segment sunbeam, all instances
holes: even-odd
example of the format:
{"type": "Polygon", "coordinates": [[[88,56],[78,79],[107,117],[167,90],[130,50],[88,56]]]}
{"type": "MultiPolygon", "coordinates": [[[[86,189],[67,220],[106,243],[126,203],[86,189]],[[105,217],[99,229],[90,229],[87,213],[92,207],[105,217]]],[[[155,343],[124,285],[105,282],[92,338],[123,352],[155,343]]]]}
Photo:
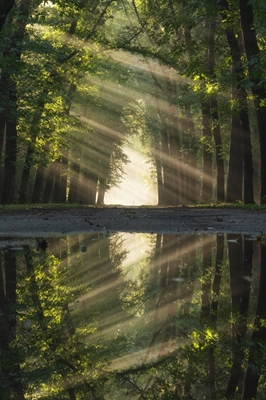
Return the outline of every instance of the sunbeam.
{"type": "Polygon", "coordinates": [[[124,175],[118,187],[114,187],[107,192],[105,198],[105,204],[136,205],[154,205],[158,202],[156,190],[150,176],[151,174],[151,169],[146,156],[131,148],[127,147],[124,151],[130,162],[124,166],[124,175]]]}

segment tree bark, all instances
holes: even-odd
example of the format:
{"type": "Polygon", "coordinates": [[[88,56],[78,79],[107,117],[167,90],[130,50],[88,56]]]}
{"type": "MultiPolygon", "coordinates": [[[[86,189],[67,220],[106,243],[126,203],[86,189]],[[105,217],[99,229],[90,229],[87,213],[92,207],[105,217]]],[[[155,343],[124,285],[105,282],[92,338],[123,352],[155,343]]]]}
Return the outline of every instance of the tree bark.
{"type": "MultiPolygon", "coordinates": [[[[235,97],[240,107],[239,115],[242,133],[243,148],[244,178],[243,185],[244,183],[244,188],[243,199],[244,203],[254,203],[253,174],[252,149],[251,144],[251,135],[250,126],[247,103],[247,93],[242,83],[245,78],[245,74],[242,61],[243,53],[240,48],[237,37],[234,31],[230,26],[229,23],[226,23],[225,32],[230,49],[233,67],[233,84],[235,84],[235,97]]],[[[230,11],[229,5],[227,0],[220,0],[219,4],[221,8],[220,13],[225,21],[230,11]]],[[[234,150],[238,152],[238,149],[234,150]]]]}
{"type": "MultiPolygon", "coordinates": [[[[242,186],[243,178],[243,148],[242,131],[240,118],[240,114],[233,112],[231,125],[230,140],[230,145],[229,168],[227,180],[227,190],[226,201],[231,202],[242,201],[242,194],[243,184],[242,186]]],[[[233,87],[232,100],[237,100],[236,91],[233,87]]]]}
{"type": "Polygon", "coordinates": [[[15,4],[15,0],[1,0],[0,5],[0,31],[1,31],[4,25],[8,15],[11,10],[15,4]]]}
{"type": "MultiPolygon", "coordinates": [[[[181,173],[180,182],[182,188],[185,185],[184,193],[185,191],[186,203],[191,204],[196,204],[199,200],[197,185],[198,187],[199,183],[197,176],[197,140],[195,134],[195,128],[193,120],[190,111],[190,106],[185,107],[186,112],[186,116],[182,120],[182,134],[188,139],[187,148],[188,153],[187,157],[188,161],[188,165],[183,166],[181,173]],[[184,169],[186,172],[186,179],[184,176],[184,169]]],[[[181,198],[181,204],[183,201],[181,198]]]]}
{"type": "Polygon", "coordinates": [[[258,386],[259,381],[262,370],[265,364],[265,355],[263,349],[263,343],[265,343],[266,337],[266,328],[264,322],[266,319],[266,292],[265,288],[266,274],[266,247],[261,245],[261,261],[260,278],[260,282],[257,306],[256,311],[255,326],[251,338],[251,342],[248,363],[248,365],[245,382],[244,391],[242,399],[244,400],[249,399],[256,399],[258,386]]]}
{"type": "Polygon", "coordinates": [[[228,235],[229,264],[230,268],[230,282],[232,305],[232,362],[231,372],[226,391],[225,396],[228,400],[234,398],[236,390],[241,391],[241,379],[243,371],[242,366],[243,359],[245,355],[245,349],[243,343],[247,330],[247,320],[249,304],[250,290],[250,283],[248,279],[251,275],[252,261],[252,242],[248,241],[244,242],[244,256],[243,258],[242,243],[241,237],[240,239],[238,235],[228,235]],[[230,240],[238,240],[238,242],[230,242],[230,240]]]}
{"type": "MultiPolygon", "coordinates": [[[[210,99],[210,103],[212,124],[212,132],[215,143],[216,169],[216,200],[219,202],[223,202],[225,197],[224,178],[224,166],[222,150],[222,142],[220,130],[220,126],[218,110],[218,103],[216,95],[212,95],[210,99]]],[[[212,79],[216,78],[215,71],[215,40],[216,22],[214,22],[209,24],[209,29],[208,52],[208,65],[210,74],[212,79]]]]}
{"type": "Polygon", "coordinates": [[[16,117],[17,99],[17,91],[16,84],[13,80],[9,79],[9,99],[10,103],[8,108],[6,126],[6,140],[5,151],[4,174],[2,196],[1,200],[2,204],[10,204],[16,201],[15,195],[16,175],[17,148],[17,121],[16,117]]]}
{"type": "Polygon", "coordinates": [[[38,127],[44,110],[45,102],[46,95],[48,94],[48,89],[44,89],[42,94],[39,98],[37,104],[36,110],[31,124],[31,140],[28,146],[24,163],[22,173],[20,189],[19,196],[19,203],[27,203],[28,199],[28,192],[29,180],[30,170],[32,166],[32,158],[34,154],[34,146],[37,139],[38,133],[38,127]]]}
{"type": "Polygon", "coordinates": [[[162,173],[163,179],[163,204],[169,204],[170,198],[171,198],[170,185],[170,176],[169,155],[169,148],[168,133],[167,128],[163,126],[161,130],[162,151],[162,167],[163,175],[162,173]]]}
{"type": "Polygon", "coordinates": [[[49,203],[51,200],[53,187],[54,181],[54,177],[53,164],[50,164],[49,167],[45,182],[42,201],[44,203],[49,203]]]}
{"type": "Polygon", "coordinates": [[[216,176],[216,198],[217,202],[224,202],[225,198],[225,180],[224,163],[222,151],[222,144],[220,128],[218,109],[218,103],[216,98],[211,98],[211,113],[213,125],[212,132],[213,130],[213,136],[215,144],[216,168],[217,169],[216,176]]]}
{"type": "Polygon", "coordinates": [[[70,179],[70,184],[69,188],[68,201],[70,203],[78,203],[79,201],[80,181],[80,164],[76,162],[73,162],[72,165],[72,175],[70,179]]]}
{"type": "Polygon", "coordinates": [[[260,170],[261,176],[261,187],[260,200],[261,204],[266,204],[266,151],[265,153],[266,145],[266,134],[265,130],[266,122],[266,94],[265,87],[261,86],[261,79],[264,75],[263,66],[262,68],[263,63],[260,63],[260,59],[261,53],[258,45],[256,33],[253,24],[254,20],[252,3],[248,0],[240,0],[239,2],[241,22],[244,40],[245,49],[248,62],[249,76],[251,84],[251,89],[254,96],[254,102],[258,126],[260,141],[260,156],[261,166],[260,170]]]}
{"type": "Polygon", "coordinates": [[[203,203],[212,201],[213,197],[213,190],[212,185],[213,187],[212,166],[212,153],[210,149],[212,141],[211,120],[211,115],[210,104],[208,100],[204,100],[201,102],[202,118],[202,133],[204,141],[203,148],[203,167],[202,190],[202,194],[201,199],[203,203]]]}
{"type": "Polygon", "coordinates": [[[94,205],[96,201],[97,185],[98,177],[95,173],[91,172],[86,172],[84,175],[86,184],[84,188],[82,188],[82,191],[84,191],[86,200],[86,204],[89,204],[94,205]]]}
{"type": "Polygon", "coordinates": [[[66,157],[67,156],[62,156],[61,159],[61,170],[60,189],[60,195],[59,202],[62,203],[66,203],[67,187],[67,173],[68,161],[66,157]]]}
{"type": "MultiPolygon", "coordinates": [[[[158,202],[158,205],[163,205],[163,182],[162,171],[161,160],[158,154],[155,154],[156,173],[157,181],[158,202]]],[[[158,152],[159,151],[155,152],[158,153],[158,152]]]]}
{"type": "Polygon", "coordinates": [[[104,200],[105,192],[106,191],[104,182],[101,182],[101,179],[99,182],[98,189],[97,204],[99,205],[104,204],[104,200]]]}
{"type": "MultiPolygon", "coordinates": [[[[15,251],[9,248],[5,252],[4,256],[5,266],[5,293],[1,293],[2,306],[4,306],[1,311],[4,311],[4,316],[2,316],[1,333],[1,355],[6,361],[2,368],[2,374],[4,381],[4,388],[1,392],[3,399],[10,398],[12,393],[14,397],[19,400],[25,400],[21,378],[20,364],[21,360],[19,354],[18,348],[16,344],[17,332],[17,267],[15,251]]],[[[0,282],[3,283],[3,277],[0,282]]]]}
{"type": "Polygon", "coordinates": [[[40,164],[37,168],[35,176],[31,201],[31,203],[40,203],[42,198],[42,194],[44,185],[45,175],[45,167],[41,165],[40,164]]]}
{"type": "MultiPolygon", "coordinates": [[[[7,203],[13,202],[17,200],[14,196],[16,172],[17,135],[16,130],[17,121],[16,120],[16,109],[17,105],[16,90],[16,82],[11,77],[11,72],[16,73],[15,67],[10,73],[10,67],[7,62],[8,67],[5,67],[2,72],[2,80],[6,81],[9,87],[8,110],[6,114],[6,141],[10,144],[6,144],[5,165],[5,173],[3,185],[3,189],[2,202],[7,203]],[[13,145],[13,150],[9,147],[13,145]]],[[[22,54],[22,43],[25,33],[27,21],[30,11],[32,0],[22,0],[19,7],[19,12],[14,29],[14,33],[11,34],[10,43],[3,53],[4,58],[8,58],[15,59],[15,61],[19,62],[22,54]]],[[[4,129],[4,123],[2,119],[1,124],[2,129],[4,129]]],[[[5,114],[5,110],[3,116],[5,114]]]]}

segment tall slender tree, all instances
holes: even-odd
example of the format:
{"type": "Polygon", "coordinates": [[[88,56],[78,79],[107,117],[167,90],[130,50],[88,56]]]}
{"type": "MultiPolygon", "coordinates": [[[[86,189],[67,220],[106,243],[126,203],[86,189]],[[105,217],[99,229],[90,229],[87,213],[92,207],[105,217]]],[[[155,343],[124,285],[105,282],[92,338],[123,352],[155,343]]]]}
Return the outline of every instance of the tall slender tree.
{"type": "Polygon", "coordinates": [[[254,25],[254,19],[253,2],[246,0],[241,0],[239,3],[241,23],[243,34],[245,50],[248,63],[249,76],[251,89],[254,99],[254,104],[257,120],[260,143],[260,173],[261,187],[260,200],[261,204],[266,204],[266,142],[265,125],[266,127],[266,92],[264,83],[262,84],[264,73],[262,61],[262,53],[259,47],[257,36],[256,28],[254,25]]]}

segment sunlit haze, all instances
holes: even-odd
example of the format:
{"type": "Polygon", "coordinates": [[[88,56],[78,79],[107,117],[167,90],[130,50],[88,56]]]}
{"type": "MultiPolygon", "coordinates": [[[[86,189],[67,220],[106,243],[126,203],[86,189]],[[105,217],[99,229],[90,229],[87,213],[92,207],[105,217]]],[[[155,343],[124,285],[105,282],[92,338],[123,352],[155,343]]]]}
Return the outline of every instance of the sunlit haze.
{"type": "Polygon", "coordinates": [[[147,157],[146,156],[131,148],[127,147],[124,151],[130,162],[124,166],[124,174],[121,182],[118,187],[111,188],[105,195],[105,204],[136,205],[156,205],[158,201],[156,188],[150,186],[151,177],[150,176],[151,172],[147,157]]]}

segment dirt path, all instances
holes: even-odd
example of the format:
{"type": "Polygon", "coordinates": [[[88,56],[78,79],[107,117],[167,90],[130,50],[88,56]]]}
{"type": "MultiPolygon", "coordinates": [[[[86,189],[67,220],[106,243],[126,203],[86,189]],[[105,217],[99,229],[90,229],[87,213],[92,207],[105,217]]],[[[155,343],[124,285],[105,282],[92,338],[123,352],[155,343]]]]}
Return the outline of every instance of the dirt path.
{"type": "Polygon", "coordinates": [[[47,210],[33,209],[21,212],[21,211],[5,213],[0,213],[0,237],[35,237],[54,236],[78,233],[91,232],[115,232],[119,231],[124,232],[171,233],[224,233],[226,232],[253,235],[258,235],[261,231],[266,233],[266,211],[249,211],[229,209],[204,209],[185,207],[175,208],[171,207],[167,208],[123,207],[102,207],[104,208],[54,209],[47,210]]]}

